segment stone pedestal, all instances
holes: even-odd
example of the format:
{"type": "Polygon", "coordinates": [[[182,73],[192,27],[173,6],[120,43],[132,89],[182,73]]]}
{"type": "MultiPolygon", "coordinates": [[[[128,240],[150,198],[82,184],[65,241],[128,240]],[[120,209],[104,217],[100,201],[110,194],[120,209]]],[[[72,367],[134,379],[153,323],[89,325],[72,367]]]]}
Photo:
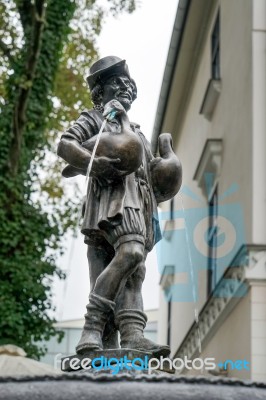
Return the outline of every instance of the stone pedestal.
{"type": "Polygon", "coordinates": [[[105,373],[99,375],[95,375],[88,373],[64,373],[57,376],[5,378],[0,378],[0,400],[19,400],[23,399],[32,400],[71,400],[75,399],[120,400],[153,400],[157,399],[178,400],[223,400],[227,399],[242,400],[266,400],[266,384],[219,377],[215,378],[184,376],[177,377],[169,374],[161,373],[148,375],[141,373],[128,374],[122,373],[115,376],[105,373]]]}

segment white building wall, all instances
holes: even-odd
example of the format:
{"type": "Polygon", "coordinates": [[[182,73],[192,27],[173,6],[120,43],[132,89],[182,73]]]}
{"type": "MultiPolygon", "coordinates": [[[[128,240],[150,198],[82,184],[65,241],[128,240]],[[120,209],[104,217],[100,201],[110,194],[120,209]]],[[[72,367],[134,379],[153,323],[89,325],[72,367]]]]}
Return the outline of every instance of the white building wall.
{"type": "Polygon", "coordinates": [[[252,212],[252,238],[255,243],[266,243],[266,155],[265,157],[266,149],[266,0],[253,0],[252,39],[252,47],[253,51],[252,56],[252,126],[253,136],[252,153],[253,157],[252,174],[253,183],[252,190],[253,197],[252,212]]]}
{"type": "MultiPolygon", "coordinates": [[[[227,367],[226,376],[230,377],[234,377],[242,379],[251,379],[253,366],[251,356],[251,331],[250,327],[251,313],[251,291],[238,303],[225,320],[220,323],[220,326],[216,327],[217,330],[204,347],[201,356],[203,358],[215,358],[216,365],[221,362],[224,363],[228,360],[236,361],[237,360],[245,360],[249,363],[246,367],[239,370],[232,368],[232,363],[228,362],[227,367]]],[[[188,375],[209,375],[208,371],[193,370],[182,372],[188,375]]]]}
{"type": "MultiPolygon", "coordinates": [[[[195,76],[191,83],[187,106],[184,112],[184,117],[180,130],[173,133],[175,140],[175,149],[183,164],[184,176],[183,183],[199,194],[200,192],[193,177],[207,138],[222,138],[224,148],[222,156],[222,168],[219,183],[219,194],[223,193],[232,184],[236,183],[240,189],[224,202],[239,202],[243,208],[246,228],[246,241],[251,241],[251,215],[252,159],[251,100],[251,6],[251,0],[221,0],[220,5],[221,29],[221,74],[222,86],[221,93],[210,122],[199,112],[210,76],[210,38],[218,9],[218,5],[214,10],[208,28],[195,76]],[[236,18],[242,23],[237,23],[236,18]]],[[[192,323],[194,318],[193,303],[173,303],[172,345],[175,349],[179,346],[192,323]]],[[[197,307],[201,310],[206,300],[206,271],[202,271],[198,277],[199,291],[200,295],[197,307]]],[[[187,196],[183,196],[185,208],[207,206],[207,200],[199,205],[187,196]]],[[[176,205],[180,208],[179,200],[177,195],[176,205]]]]}
{"type": "Polygon", "coordinates": [[[261,381],[266,379],[266,282],[257,282],[252,285],[251,290],[251,356],[251,364],[252,368],[251,379],[261,381]]]}

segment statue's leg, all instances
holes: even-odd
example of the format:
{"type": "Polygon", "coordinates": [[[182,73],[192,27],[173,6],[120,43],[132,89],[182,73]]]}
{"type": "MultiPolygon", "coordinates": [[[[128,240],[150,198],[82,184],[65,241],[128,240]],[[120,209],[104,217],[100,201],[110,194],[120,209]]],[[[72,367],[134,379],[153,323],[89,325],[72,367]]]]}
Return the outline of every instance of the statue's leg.
{"type": "Polygon", "coordinates": [[[108,248],[104,247],[97,247],[90,245],[88,245],[87,252],[87,256],[89,267],[90,287],[91,291],[93,291],[96,281],[98,277],[104,270],[111,261],[114,255],[114,250],[112,253],[112,248],[110,245],[108,248]]]}
{"type": "MultiPolygon", "coordinates": [[[[142,243],[135,241],[131,241],[120,243],[112,260],[106,268],[102,270],[102,271],[97,278],[90,296],[90,300],[87,306],[87,313],[85,317],[85,325],[81,339],[75,350],[79,353],[84,353],[90,350],[98,350],[103,348],[102,338],[104,329],[110,315],[114,311],[115,301],[120,291],[124,286],[129,276],[137,269],[139,264],[143,262],[144,252],[144,247],[142,243]]],[[[96,252],[93,252],[93,257],[90,258],[92,262],[96,252]]]]}
{"type": "Polygon", "coordinates": [[[132,240],[120,244],[116,249],[115,255],[110,263],[97,278],[93,291],[98,295],[106,298],[115,302],[120,292],[124,287],[130,275],[135,272],[140,264],[143,264],[144,260],[144,247],[142,243],[137,241],[132,240]]]}
{"type": "MultiPolygon", "coordinates": [[[[122,290],[116,302],[115,314],[116,318],[115,319],[121,335],[121,347],[135,349],[152,353],[154,357],[161,357],[159,356],[167,357],[170,353],[170,348],[166,345],[159,345],[144,337],[144,333],[143,332],[145,328],[147,320],[147,316],[143,311],[142,286],[145,276],[146,269],[144,261],[138,265],[138,267],[132,275],[128,278],[123,291],[122,290]]],[[[144,258],[146,259],[147,252],[144,258]]]]}
{"type": "Polygon", "coordinates": [[[142,287],[145,277],[146,272],[145,261],[147,253],[148,252],[144,252],[144,260],[138,266],[135,272],[132,273],[127,280],[124,287],[122,288],[116,301],[115,314],[124,309],[138,309],[143,311],[143,306],[142,287]]]}
{"type": "MultiPolygon", "coordinates": [[[[90,282],[90,286],[92,292],[98,277],[108,265],[111,261],[114,256],[115,252],[111,245],[106,242],[104,246],[98,247],[88,245],[87,255],[89,266],[90,282]]],[[[110,313],[109,318],[105,326],[102,339],[103,347],[107,349],[115,349],[119,348],[118,336],[118,332],[114,322],[114,313],[110,313]]]]}

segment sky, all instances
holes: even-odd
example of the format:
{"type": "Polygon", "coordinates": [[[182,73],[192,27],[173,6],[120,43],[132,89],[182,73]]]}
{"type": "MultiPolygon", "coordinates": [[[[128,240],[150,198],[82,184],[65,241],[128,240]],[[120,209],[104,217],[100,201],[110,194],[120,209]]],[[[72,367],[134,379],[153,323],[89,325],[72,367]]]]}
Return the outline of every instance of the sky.
{"type": "MultiPolygon", "coordinates": [[[[146,137],[150,141],[152,132],[167,55],[178,4],[178,0],[139,0],[139,8],[132,14],[123,14],[116,18],[111,16],[106,19],[97,44],[101,58],[108,55],[115,55],[126,60],[129,67],[130,74],[136,82],[138,90],[138,98],[133,104],[129,114],[130,120],[139,124],[146,137]]],[[[57,309],[55,318],[62,320],[82,318],[86,310],[85,306],[88,302],[89,288],[89,271],[86,256],[86,248],[81,233],[75,240],[69,236],[65,240],[66,251],[57,264],[67,272],[67,278],[64,282],[56,280],[54,286],[54,303],[57,309]]],[[[147,270],[143,289],[144,309],[150,309],[158,308],[159,300],[159,276],[157,263],[156,248],[149,254],[146,264],[147,270]]],[[[80,180],[80,184],[85,194],[85,181],[80,180]]]]}

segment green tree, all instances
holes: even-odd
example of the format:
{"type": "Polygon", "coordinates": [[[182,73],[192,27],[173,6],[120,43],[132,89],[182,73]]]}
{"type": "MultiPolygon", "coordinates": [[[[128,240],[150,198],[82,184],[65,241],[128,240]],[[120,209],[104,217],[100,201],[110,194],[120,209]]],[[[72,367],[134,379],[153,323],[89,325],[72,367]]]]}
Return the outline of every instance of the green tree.
{"type": "Polygon", "coordinates": [[[55,274],[63,278],[63,273],[56,267],[56,258],[62,247],[62,238],[67,229],[72,228],[75,224],[79,199],[75,201],[66,198],[60,177],[60,166],[52,153],[60,131],[66,126],[66,121],[74,120],[81,109],[91,105],[87,89],[83,78],[89,66],[97,57],[95,38],[100,31],[105,12],[133,11],[135,7],[135,0],[106,0],[109,6],[106,10],[98,5],[97,0],[0,0],[0,199],[0,338],[0,344],[14,343],[23,347],[30,357],[38,357],[46,351],[35,343],[55,335],[62,337],[53,327],[54,320],[49,312],[52,308],[51,287],[52,279],[55,274]]]}

